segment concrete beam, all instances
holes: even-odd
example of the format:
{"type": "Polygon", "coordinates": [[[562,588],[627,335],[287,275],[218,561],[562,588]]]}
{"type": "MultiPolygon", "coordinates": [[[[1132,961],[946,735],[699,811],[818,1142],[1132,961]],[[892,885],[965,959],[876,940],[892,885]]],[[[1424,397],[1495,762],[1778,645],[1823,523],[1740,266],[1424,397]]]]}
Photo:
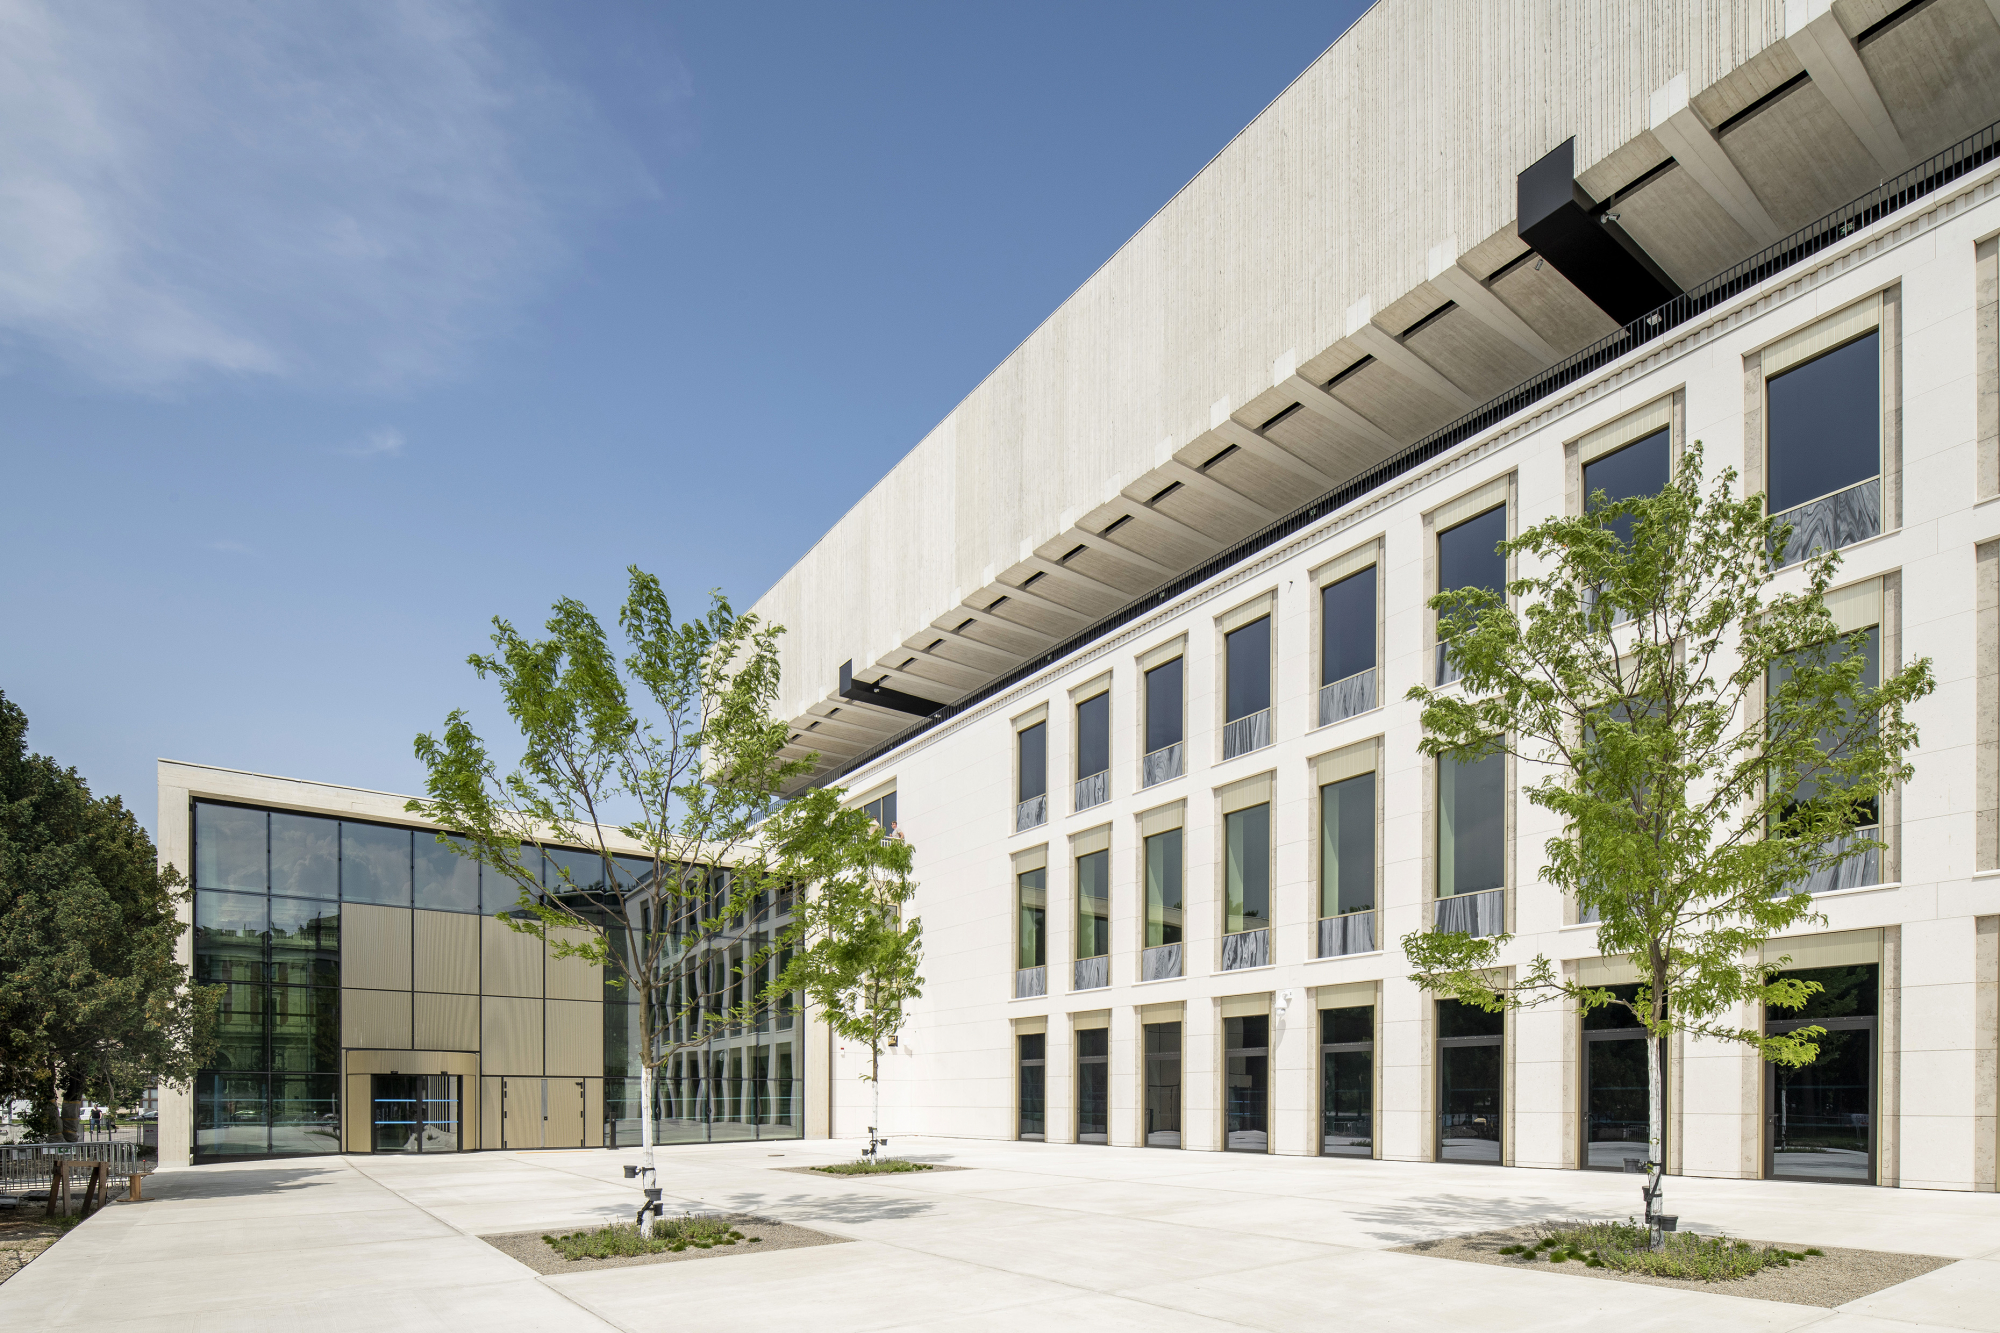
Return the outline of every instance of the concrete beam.
{"type": "Polygon", "coordinates": [[[1148,572],[1160,577],[1171,577],[1179,572],[1134,550],[1100,534],[1093,534],[1079,528],[1064,534],[1065,540],[1074,539],[1075,543],[1108,553],[1111,557],[1134,564],[1148,572]]]}
{"type": "MultiPolygon", "coordinates": [[[[866,671],[870,684],[881,684],[888,688],[895,689],[941,707],[953,701],[952,699],[935,699],[934,692],[951,690],[951,686],[933,679],[902,671],[898,668],[872,664],[866,671]]],[[[848,697],[841,702],[843,709],[859,701],[848,697]]],[[[915,713],[903,714],[897,716],[916,717],[915,713]]]]}
{"type": "Polygon", "coordinates": [[[1065,577],[1078,582],[1094,590],[1114,596],[1122,600],[1129,600],[1134,594],[1093,578],[1063,564],[1040,557],[1031,555],[1023,562],[1038,572],[1052,578],[1065,577]]]}
{"type": "Polygon", "coordinates": [[[1250,511],[1262,522],[1268,523],[1276,520],[1279,515],[1256,501],[1203,472],[1171,457],[1155,471],[1163,472],[1171,479],[1187,485],[1212,488],[1226,496],[1230,502],[1250,511]]]}
{"type": "Polygon", "coordinates": [[[1126,512],[1134,522],[1201,544],[1210,552],[1220,550],[1224,544],[1220,539],[1151,508],[1144,501],[1127,496],[1129,506],[1126,512]]]}
{"type": "Polygon", "coordinates": [[[1338,482],[1311,464],[1282,448],[1251,428],[1233,419],[1226,419],[1214,427],[1213,434],[1259,461],[1303,479],[1323,490],[1331,490],[1338,482]]]}
{"type": "Polygon", "coordinates": [[[1048,633],[967,604],[962,604],[958,611],[963,618],[993,625],[1010,632],[1023,634],[1052,643],[1064,636],[1048,633]]]}
{"type": "MultiPolygon", "coordinates": [[[[1097,619],[1095,614],[1079,610],[1041,596],[1027,589],[997,581],[993,586],[1000,588],[1004,596],[1009,599],[1088,622],[1097,619]]],[[[1129,594],[1117,593],[1121,601],[1129,599],[1129,594]]]]}
{"type": "Polygon", "coordinates": [[[1648,111],[1653,135],[1687,175],[1735,220],[1757,245],[1767,245],[1779,239],[1782,232],[1715,135],[1688,102],[1685,72],[1652,94],[1648,111]]]}
{"type": "Polygon", "coordinates": [[[1356,411],[1319,386],[1312,384],[1295,373],[1282,379],[1276,387],[1291,395],[1306,409],[1338,428],[1355,436],[1378,449],[1393,452],[1401,447],[1401,443],[1356,411]]]}
{"type": "Polygon", "coordinates": [[[1475,399],[1389,333],[1371,322],[1355,330],[1349,337],[1355,345],[1397,373],[1447,402],[1461,412],[1469,412],[1479,405],[1475,399]]]}
{"type": "MultiPolygon", "coordinates": [[[[990,678],[995,672],[975,665],[938,656],[923,650],[912,648],[906,645],[898,645],[897,651],[886,656],[897,658],[899,663],[912,658],[935,665],[939,669],[962,674],[980,682],[990,678]]],[[[942,687],[944,682],[934,682],[942,687]]]]}
{"type": "Polygon", "coordinates": [[[985,653],[1001,659],[1010,667],[1024,660],[1025,656],[997,645],[977,640],[950,630],[933,625],[926,628],[918,637],[931,641],[942,639],[962,646],[968,650],[985,653]]]}
{"type": "Polygon", "coordinates": [[[1431,284],[1471,316],[1546,366],[1561,359],[1560,353],[1482,282],[1456,263],[1451,263],[1430,278],[1431,284]]]}
{"type": "MultiPolygon", "coordinates": [[[[1895,174],[1909,164],[1911,156],[1880,95],[1850,39],[1829,7],[1794,30],[1791,20],[1808,7],[1795,2],[1787,5],[1787,44],[1806,69],[1812,81],[1862,143],[1885,176],[1895,174]]],[[[1988,1],[2000,6],[2000,0],[1988,1]]]]}

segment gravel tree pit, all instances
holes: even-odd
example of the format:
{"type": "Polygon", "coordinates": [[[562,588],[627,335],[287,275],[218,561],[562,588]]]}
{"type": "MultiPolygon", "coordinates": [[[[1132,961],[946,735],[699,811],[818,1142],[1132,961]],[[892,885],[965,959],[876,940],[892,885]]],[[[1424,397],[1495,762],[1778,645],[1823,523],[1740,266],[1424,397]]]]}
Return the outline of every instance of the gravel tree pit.
{"type": "Polygon", "coordinates": [[[480,1236],[482,1240],[543,1275],[594,1271],[599,1269],[687,1261],[841,1243],[849,1238],[749,1215],[717,1215],[746,1238],[732,1245],[609,1258],[566,1259],[543,1238],[548,1235],[595,1228],[548,1229],[480,1236]]]}

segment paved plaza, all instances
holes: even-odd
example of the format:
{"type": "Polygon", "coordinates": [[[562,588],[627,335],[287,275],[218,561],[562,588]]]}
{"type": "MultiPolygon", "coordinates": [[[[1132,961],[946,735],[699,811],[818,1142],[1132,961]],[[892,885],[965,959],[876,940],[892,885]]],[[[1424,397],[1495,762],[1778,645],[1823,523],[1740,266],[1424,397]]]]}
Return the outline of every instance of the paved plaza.
{"type": "Polygon", "coordinates": [[[2000,1195],[1681,1179],[1667,1186],[1684,1223],[1756,1239],[1934,1254],[1961,1261],[1835,1310],[1390,1253],[1410,1241],[1546,1218],[1628,1215],[1637,1200],[1634,1179],[1617,1175],[910,1138],[894,1144],[901,1155],[974,1169],[854,1181],[779,1170],[851,1157],[855,1145],[832,1142],[719,1145],[661,1151],[668,1200],[690,1207],[751,1211],[851,1238],[853,1243],[540,1278],[476,1237],[631,1217],[637,1194],[620,1172],[636,1151],[320,1158],[166,1171],[148,1180],[149,1202],[109,1207],[0,1288],[0,1328],[177,1330],[571,1330],[762,1327],[813,1330],[1083,1328],[1103,1330],[1526,1330],[1813,1329],[1817,1333],[1908,1333],[1921,1328],[2000,1330],[2000,1195]]]}

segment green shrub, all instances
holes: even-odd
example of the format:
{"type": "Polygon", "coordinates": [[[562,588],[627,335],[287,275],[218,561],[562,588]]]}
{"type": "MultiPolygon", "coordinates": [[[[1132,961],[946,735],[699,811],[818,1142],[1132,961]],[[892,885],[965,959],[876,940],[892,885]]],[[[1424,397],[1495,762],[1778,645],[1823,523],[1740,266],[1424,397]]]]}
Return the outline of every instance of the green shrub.
{"type": "Polygon", "coordinates": [[[678,1219],[663,1219],[656,1221],[650,1238],[643,1237],[635,1223],[619,1223],[592,1230],[582,1230],[562,1235],[544,1234],[542,1239],[567,1260],[627,1257],[669,1252],[679,1253],[690,1247],[705,1249],[753,1240],[720,1219],[695,1217],[690,1214],[678,1219]]]}
{"type": "Polygon", "coordinates": [[[930,1164],[884,1159],[875,1161],[867,1160],[814,1167],[813,1170],[836,1175],[888,1174],[932,1170],[930,1164]]]}
{"type": "Polygon", "coordinates": [[[1724,1236],[1702,1236],[1691,1233],[1667,1233],[1663,1249],[1651,1249],[1649,1230],[1630,1218],[1625,1223],[1573,1221],[1539,1226],[1540,1237],[1534,1243],[1502,1247],[1500,1252],[1529,1262],[1544,1254],[1550,1263],[1581,1261],[1585,1266],[1662,1277],[1710,1281],[1736,1281],[1767,1268],[1785,1267],[1823,1254],[1821,1250],[1791,1251],[1776,1247],[1760,1247],[1724,1236]]]}

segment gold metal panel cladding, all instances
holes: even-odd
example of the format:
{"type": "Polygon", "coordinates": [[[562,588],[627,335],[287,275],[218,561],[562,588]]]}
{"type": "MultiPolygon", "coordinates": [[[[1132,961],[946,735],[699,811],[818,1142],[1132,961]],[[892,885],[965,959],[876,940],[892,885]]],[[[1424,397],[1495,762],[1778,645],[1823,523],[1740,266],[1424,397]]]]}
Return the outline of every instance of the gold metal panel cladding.
{"type": "Polygon", "coordinates": [[[467,914],[418,910],[414,914],[414,990],[475,996],[479,990],[480,957],[479,934],[481,917],[467,914]]]}
{"type": "Polygon", "coordinates": [[[370,1140],[372,1125],[372,1079],[370,1074],[348,1074],[345,1080],[346,1102],[343,1115],[345,1152],[367,1152],[371,1150],[370,1140]]]}
{"type": "Polygon", "coordinates": [[[482,917],[483,993],[489,995],[542,996],[544,946],[538,938],[513,931],[496,919],[482,917]]]}
{"type": "Polygon", "coordinates": [[[546,995],[550,999],[601,1001],[603,992],[602,969],[579,958],[556,958],[553,947],[559,940],[582,944],[590,938],[588,931],[572,930],[551,930],[549,954],[546,965],[546,995]]]}
{"type": "Polygon", "coordinates": [[[604,1147],[604,1080],[600,1077],[586,1078],[584,1119],[585,1146],[604,1147]]]}
{"type": "Polygon", "coordinates": [[[482,1069],[513,1075],[540,1075],[543,1068],[543,1004],[539,999],[489,997],[482,998],[482,1069]]]}
{"type": "Polygon", "coordinates": [[[411,912],[407,909],[346,902],[341,909],[341,969],[343,985],[367,989],[408,991],[411,987],[411,912]]]}
{"type": "Polygon", "coordinates": [[[345,1046],[363,1046],[405,1051],[410,1050],[410,993],[405,990],[342,990],[340,994],[340,1045],[345,1046]]]}
{"type": "Polygon", "coordinates": [[[486,1075],[478,1079],[479,1093],[479,1115],[480,1137],[479,1147],[497,1149],[502,1145],[502,1078],[486,1075]]]}
{"type": "Polygon", "coordinates": [[[419,993],[414,996],[414,1021],[415,1043],[419,1049],[450,1051],[475,1051],[479,1049],[479,999],[472,995],[419,993]]]}
{"type": "Polygon", "coordinates": [[[603,1016],[601,1003],[551,999],[546,1003],[547,1023],[547,1072],[551,1077],[601,1075],[604,1069],[603,1048],[603,1016]]]}

